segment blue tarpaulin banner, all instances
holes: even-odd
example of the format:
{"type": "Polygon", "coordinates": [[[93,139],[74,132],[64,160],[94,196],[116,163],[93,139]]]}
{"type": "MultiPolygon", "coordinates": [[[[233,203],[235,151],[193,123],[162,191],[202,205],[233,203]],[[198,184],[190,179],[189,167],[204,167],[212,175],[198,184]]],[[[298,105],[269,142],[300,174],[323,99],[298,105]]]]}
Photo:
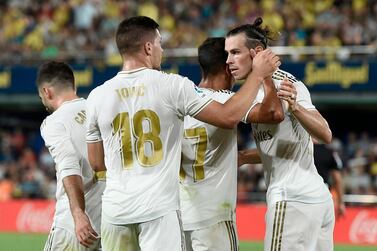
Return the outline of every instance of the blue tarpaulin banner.
{"type": "MultiPolygon", "coordinates": [[[[377,61],[351,61],[347,62],[329,61],[321,62],[287,62],[282,64],[281,69],[289,72],[294,75],[297,79],[303,81],[312,93],[331,92],[377,92],[377,61]]],[[[35,85],[35,81],[37,74],[37,67],[15,66],[10,67],[0,66],[0,94],[28,94],[35,95],[37,90],[35,85]]],[[[82,94],[88,93],[95,87],[103,83],[114,76],[119,71],[120,67],[96,67],[89,65],[73,65],[78,92],[82,94]]],[[[191,79],[196,83],[200,83],[200,67],[196,64],[188,64],[183,63],[179,64],[167,64],[163,65],[163,70],[169,72],[178,73],[191,79]]]]}

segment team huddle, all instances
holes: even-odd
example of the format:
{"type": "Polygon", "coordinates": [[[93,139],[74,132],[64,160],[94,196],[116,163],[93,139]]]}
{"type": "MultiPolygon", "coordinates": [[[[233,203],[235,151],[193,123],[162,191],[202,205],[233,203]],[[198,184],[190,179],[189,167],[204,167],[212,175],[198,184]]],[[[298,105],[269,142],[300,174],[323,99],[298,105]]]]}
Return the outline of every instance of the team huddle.
{"type": "Polygon", "coordinates": [[[139,16],[126,19],[119,24],[116,35],[116,42],[123,61],[122,69],[116,76],[92,90],[86,100],[77,96],[73,73],[67,63],[47,62],[40,67],[37,79],[39,95],[46,109],[52,113],[42,123],[41,134],[56,164],[57,186],[57,200],[54,221],[44,250],[163,251],[194,250],[232,251],[239,249],[235,217],[237,190],[237,166],[247,163],[263,163],[267,189],[266,232],[263,250],[285,250],[326,251],[333,250],[334,209],[331,195],[314,165],[312,138],[327,143],[331,141],[332,134],[326,121],[312,104],[310,95],[304,84],[288,73],[279,69],[280,59],[267,47],[271,31],[261,26],[263,20],[259,18],[252,24],[241,25],[229,31],[225,38],[207,38],[198,49],[198,58],[203,78],[197,86],[189,79],[176,74],[168,74],[161,71],[162,49],[158,23],[147,17],[139,16]],[[237,126],[239,122],[251,124],[258,148],[237,152],[237,126]],[[242,87],[235,93],[230,91],[235,80],[244,80],[242,87]]]}

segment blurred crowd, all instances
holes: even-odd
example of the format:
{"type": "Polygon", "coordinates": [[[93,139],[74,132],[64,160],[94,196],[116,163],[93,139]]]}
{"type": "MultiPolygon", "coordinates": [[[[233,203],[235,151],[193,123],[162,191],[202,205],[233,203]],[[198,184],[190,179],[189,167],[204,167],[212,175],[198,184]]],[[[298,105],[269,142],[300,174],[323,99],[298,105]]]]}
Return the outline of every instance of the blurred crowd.
{"type": "MultiPolygon", "coordinates": [[[[329,147],[333,151],[338,153],[343,163],[342,173],[345,190],[345,194],[370,195],[377,195],[377,138],[369,136],[368,132],[364,132],[357,134],[353,132],[349,132],[345,139],[339,139],[334,137],[329,147]]],[[[263,167],[260,163],[240,166],[238,174],[238,201],[243,202],[258,200],[263,200],[266,189],[265,182],[263,175],[263,167]]],[[[256,147],[251,134],[249,138],[240,135],[238,140],[240,149],[254,148],[256,147]]]]}
{"type": "Polygon", "coordinates": [[[265,22],[275,33],[276,40],[271,44],[283,46],[289,45],[294,46],[314,45],[320,46],[363,45],[377,45],[377,1],[371,0],[309,0],[305,1],[285,0],[184,0],[177,1],[159,0],[133,0],[127,1],[113,0],[4,0],[0,2],[0,49],[4,58],[7,54],[13,60],[18,58],[13,55],[34,56],[38,55],[43,58],[52,58],[65,55],[100,57],[110,57],[117,54],[114,38],[115,31],[119,22],[126,17],[137,15],[148,15],[160,23],[163,40],[163,48],[173,48],[196,47],[208,36],[224,36],[229,29],[240,23],[252,22],[258,16],[262,16],[265,22]]]}
{"type": "Polygon", "coordinates": [[[14,198],[55,198],[56,184],[55,165],[53,160],[47,149],[44,147],[44,143],[38,131],[25,132],[20,128],[12,130],[0,130],[0,201],[8,200],[14,198]]]}
{"type": "MultiPolygon", "coordinates": [[[[54,199],[56,187],[55,167],[53,159],[45,147],[38,131],[30,130],[26,132],[19,128],[12,130],[0,130],[0,201],[8,200],[14,198],[43,198],[54,199]]],[[[331,145],[332,149],[338,152],[342,159],[344,164],[343,174],[346,194],[358,194],[377,195],[377,138],[373,138],[366,132],[359,134],[350,132],[345,140],[334,139],[331,145]]],[[[265,194],[266,188],[263,176],[263,168],[261,164],[254,165],[244,165],[239,168],[238,181],[238,198],[239,202],[246,202],[262,200],[259,196],[265,194]]],[[[252,137],[245,136],[239,133],[239,149],[251,148],[255,147],[252,137]]]]}

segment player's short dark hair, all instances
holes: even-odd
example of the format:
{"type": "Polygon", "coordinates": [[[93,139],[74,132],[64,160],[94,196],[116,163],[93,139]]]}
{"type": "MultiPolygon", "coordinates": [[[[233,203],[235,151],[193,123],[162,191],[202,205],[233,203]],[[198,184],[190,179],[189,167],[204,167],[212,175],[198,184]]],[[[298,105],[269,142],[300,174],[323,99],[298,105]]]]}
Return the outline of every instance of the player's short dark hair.
{"type": "Polygon", "coordinates": [[[75,89],[74,75],[72,70],[69,65],[63,62],[51,61],[41,65],[39,68],[36,82],[39,89],[43,84],[47,84],[56,87],[60,89],[75,89]]]}
{"type": "Polygon", "coordinates": [[[209,75],[214,75],[224,70],[226,66],[226,62],[228,54],[225,50],[225,38],[221,37],[212,37],[207,39],[198,47],[198,59],[202,72],[203,77],[207,77],[209,75]]]}
{"type": "Polygon", "coordinates": [[[247,38],[246,46],[249,48],[254,48],[258,46],[262,46],[265,50],[267,48],[269,40],[274,40],[274,36],[276,35],[272,33],[272,32],[267,26],[263,27],[262,26],[263,20],[261,17],[257,17],[259,18],[256,18],[253,24],[246,24],[238,26],[229,31],[226,36],[228,37],[237,35],[241,33],[245,34],[247,38]]]}
{"type": "Polygon", "coordinates": [[[131,54],[139,51],[141,47],[144,43],[148,41],[152,41],[156,36],[156,30],[160,26],[154,20],[148,17],[144,16],[135,16],[137,17],[132,17],[124,20],[120,23],[117,29],[116,36],[116,43],[119,51],[121,55],[126,54],[131,54]]]}

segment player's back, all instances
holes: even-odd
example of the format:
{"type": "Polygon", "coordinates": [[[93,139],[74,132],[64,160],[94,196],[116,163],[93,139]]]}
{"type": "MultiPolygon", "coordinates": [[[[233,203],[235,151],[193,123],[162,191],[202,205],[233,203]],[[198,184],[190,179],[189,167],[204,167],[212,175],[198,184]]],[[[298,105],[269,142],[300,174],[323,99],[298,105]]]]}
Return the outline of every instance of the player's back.
{"type": "MultiPolygon", "coordinates": [[[[182,160],[180,194],[183,227],[185,231],[191,230],[212,225],[220,221],[233,220],[236,200],[237,166],[237,134],[236,129],[222,129],[200,121],[186,115],[184,123],[184,132],[182,146],[182,160]]],[[[227,90],[215,91],[209,89],[201,88],[204,93],[220,103],[224,103],[231,97],[233,93],[227,90]]]]}
{"type": "Polygon", "coordinates": [[[86,206],[86,211],[94,224],[94,228],[99,234],[100,228],[100,216],[101,210],[99,206],[101,202],[101,196],[104,189],[104,184],[93,184],[93,179],[94,173],[89,164],[85,137],[86,133],[85,120],[86,122],[85,99],[80,98],[64,102],[58,109],[44,120],[41,127],[41,133],[50,152],[56,163],[57,186],[56,197],[57,199],[54,226],[62,227],[74,233],[74,228],[73,219],[70,211],[68,198],[63,185],[63,178],[69,175],[79,175],[83,178],[85,200],[86,206]]]}
{"type": "Polygon", "coordinates": [[[196,115],[210,99],[200,99],[199,94],[193,93],[192,81],[174,74],[167,74],[154,70],[144,68],[133,71],[121,71],[113,78],[94,90],[88,98],[89,104],[96,115],[105,153],[105,162],[107,169],[107,185],[103,199],[104,216],[110,222],[117,224],[127,224],[146,221],[162,216],[168,211],[178,210],[178,178],[181,149],[181,137],[183,129],[183,118],[185,114],[196,115]],[[194,102],[190,94],[199,99],[194,102]],[[118,222],[120,217],[123,222],[118,222]]]}

